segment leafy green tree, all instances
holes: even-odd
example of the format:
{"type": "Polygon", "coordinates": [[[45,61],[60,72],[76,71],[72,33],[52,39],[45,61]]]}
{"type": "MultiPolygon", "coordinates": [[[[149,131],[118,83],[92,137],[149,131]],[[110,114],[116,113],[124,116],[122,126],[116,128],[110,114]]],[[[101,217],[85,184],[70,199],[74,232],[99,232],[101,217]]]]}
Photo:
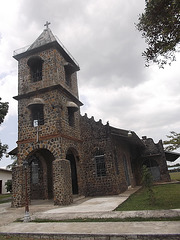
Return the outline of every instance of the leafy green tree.
{"type": "Polygon", "coordinates": [[[6,115],[8,111],[9,105],[9,103],[7,102],[1,102],[1,96],[0,98],[0,124],[3,122],[6,115]]]}
{"type": "Polygon", "coordinates": [[[175,150],[179,148],[180,148],[180,133],[177,133],[173,131],[169,132],[171,133],[171,135],[167,135],[167,138],[170,140],[167,140],[163,141],[164,146],[165,145],[169,145],[166,147],[165,146],[165,150],[170,151],[175,150]]]}
{"type": "Polygon", "coordinates": [[[175,54],[180,48],[180,0],[145,0],[145,8],[144,12],[139,17],[139,21],[136,25],[137,29],[142,33],[142,37],[146,39],[145,40],[148,46],[142,54],[145,58],[146,62],[146,66],[149,66],[150,62],[157,63],[161,68],[166,64],[171,64],[171,62],[175,60],[175,54]]]}
{"type": "MultiPolygon", "coordinates": [[[[0,126],[1,124],[4,120],[5,117],[8,111],[9,106],[8,102],[1,102],[1,97],[0,100],[0,126]]],[[[0,140],[0,160],[1,160],[4,153],[6,153],[6,151],[8,147],[8,145],[6,144],[2,144],[0,140]]]]}
{"type": "Polygon", "coordinates": [[[8,148],[8,145],[6,144],[2,144],[0,140],[0,161],[2,158],[3,154],[5,154],[8,148]]]}

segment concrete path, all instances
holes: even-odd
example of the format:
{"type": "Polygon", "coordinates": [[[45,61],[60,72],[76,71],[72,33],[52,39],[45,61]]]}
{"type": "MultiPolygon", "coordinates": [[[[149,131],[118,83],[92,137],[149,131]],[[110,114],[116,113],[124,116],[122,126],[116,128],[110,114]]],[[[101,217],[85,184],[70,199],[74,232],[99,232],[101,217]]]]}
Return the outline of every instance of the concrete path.
{"type": "MultiPolygon", "coordinates": [[[[0,225],[0,233],[20,233],[55,234],[121,234],[180,234],[180,222],[129,222],[94,222],[86,223],[88,222],[80,223],[76,222],[72,223],[58,223],[54,222],[42,223],[35,223],[31,222],[27,223],[12,222],[19,218],[23,218],[24,214],[24,208],[11,208],[9,203],[7,204],[0,204],[0,214],[1,218],[0,225]]],[[[174,210],[150,211],[135,211],[125,212],[127,211],[119,212],[113,211],[116,207],[124,201],[133,193],[139,189],[138,187],[129,189],[125,193],[114,196],[87,198],[76,198],[72,205],[64,207],[54,206],[52,201],[32,201],[32,205],[30,205],[30,214],[32,219],[38,218],[59,219],[84,218],[114,218],[139,217],[167,217],[180,216],[180,209],[174,210]]]]}
{"type": "Polygon", "coordinates": [[[0,228],[0,232],[17,233],[38,233],[45,234],[47,233],[51,234],[55,233],[62,234],[180,234],[180,222],[106,222],[102,223],[102,222],[96,223],[98,222],[94,222],[86,223],[88,222],[80,223],[48,223],[12,223],[8,225],[0,228]]]}

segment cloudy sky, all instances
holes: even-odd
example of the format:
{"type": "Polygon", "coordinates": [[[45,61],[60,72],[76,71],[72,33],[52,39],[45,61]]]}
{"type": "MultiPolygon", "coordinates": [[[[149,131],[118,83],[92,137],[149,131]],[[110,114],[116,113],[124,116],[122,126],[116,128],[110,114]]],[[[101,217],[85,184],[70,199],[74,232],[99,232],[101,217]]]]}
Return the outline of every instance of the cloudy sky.
{"type": "MultiPolygon", "coordinates": [[[[81,109],[82,116],[86,112],[89,117],[94,116],[96,120],[102,119],[104,125],[108,120],[110,125],[116,127],[135,131],[140,138],[145,135],[154,139],[155,143],[160,139],[165,140],[170,131],[175,131],[179,132],[180,120],[180,85],[179,76],[180,54],[176,54],[177,60],[170,66],[166,66],[165,69],[160,69],[155,65],[148,68],[144,67],[144,60],[141,55],[146,46],[144,40],[136,29],[134,23],[138,23],[138,15],[144,11],[144,0],[128,0],[124,1],[120,0],[59,0],[5,0],[7,1],[0,0],[1,5],[0,12],[0,96],[3,101],[8,101],[10,105],[8,114],[4,122],[0,127],[0,138],[3,143],[7,143],[10,150],[16,147],[17,135],[17,102],[12,97],[18,95],[17,88],[18,79],[17,74],[17,61],[12,58],[13,51],[31,44],[41,33],[47,20],[51,22],[50,27],[52,31],[61,41],[78,62],[81,69],[78,75],[80,100],[85,104],[81,109]]],[[[3,158],[0,162],[0,168],[12,162],[12,160],[3,158]]]]}

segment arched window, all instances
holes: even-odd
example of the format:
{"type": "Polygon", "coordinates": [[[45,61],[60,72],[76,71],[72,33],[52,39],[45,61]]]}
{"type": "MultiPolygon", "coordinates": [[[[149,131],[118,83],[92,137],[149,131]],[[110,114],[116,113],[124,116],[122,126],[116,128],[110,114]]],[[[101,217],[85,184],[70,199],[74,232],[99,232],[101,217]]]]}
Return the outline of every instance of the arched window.
{"type": "Polygon", "coordinates": [[[35,57],[31,57],[28,61],[27,63],[30,68],[31,78],[32,82],[36,82],[42,80],[42,70],[43,60],[38,56],[33,56],[35,57]]]}

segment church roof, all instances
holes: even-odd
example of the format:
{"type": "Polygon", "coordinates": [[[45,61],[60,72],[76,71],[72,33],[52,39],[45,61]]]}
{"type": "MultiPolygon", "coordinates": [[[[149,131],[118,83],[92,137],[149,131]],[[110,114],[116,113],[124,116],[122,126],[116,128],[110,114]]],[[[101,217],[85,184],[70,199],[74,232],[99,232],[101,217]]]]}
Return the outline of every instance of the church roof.
{"type": "Polygon", "coordinates": [[[134,145],[144,148],[145,146],[141,139],[138,137],[134,131],[129,131],[122,129],[120,129],[113,127],[110,126],[111,134],[112,135],[117,137],[122,140],[134,145]]]}
{"type": "Polygon", "coordinates": [[[165,151],[166,160],[172,162],[179,158],[180,157],[180,153],[174,152],[165,151]]]}

